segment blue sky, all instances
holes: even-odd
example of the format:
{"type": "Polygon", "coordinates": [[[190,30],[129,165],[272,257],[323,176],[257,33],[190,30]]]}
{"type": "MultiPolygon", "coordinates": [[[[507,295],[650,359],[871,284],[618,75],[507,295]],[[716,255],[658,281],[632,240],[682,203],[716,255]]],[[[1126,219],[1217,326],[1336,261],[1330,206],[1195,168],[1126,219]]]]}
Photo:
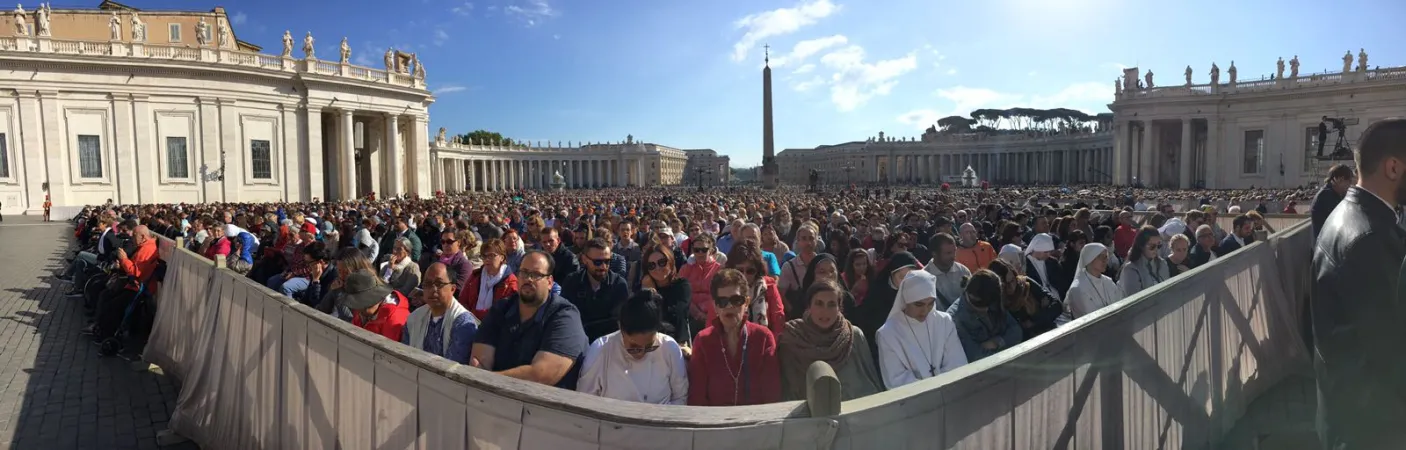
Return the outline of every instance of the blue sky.
{"type": "MultiPolygon", "coordinates": [[[[351,39],[353,58],[377,67],[387,46],[419,53],[438,101],[431,108],[431,127],[457,133],[483,128],[518,139],[561,141],[619,141],[626,136],[680,148],[712,148],[731,156],[735,167],[760,164],[762,44],[772,45],[777,148],[808,147],[863,139],[883,131],[890,135],[916,136],[937,118],[985,107],[1065,107],[1104,113],[1121,65],[1154,70],[1158,85],[1182,84],[1184,67],[1192,65],[1197,83],[1205,83],[1213,60],[1225,71],[1233,59],[1243,80],[1273,73],[1277,57],[1300,56],[1303,73],[1340,69],[1342,52],[1366,47],[1370,65],[1402,66],[1406,0],[1129,2],[1108,0],[992,0],[968,2],[925,0],[772,0],[695,2],[646,0],[434,0],[310,2],[247,0],[227,5],[239,37],[277,53],[282,30],[315,33],[319,55],[336,55],[341,36],[351,39]]],[[[188,1],[132,2],[137,8],[192,8],[188,1]]]]}

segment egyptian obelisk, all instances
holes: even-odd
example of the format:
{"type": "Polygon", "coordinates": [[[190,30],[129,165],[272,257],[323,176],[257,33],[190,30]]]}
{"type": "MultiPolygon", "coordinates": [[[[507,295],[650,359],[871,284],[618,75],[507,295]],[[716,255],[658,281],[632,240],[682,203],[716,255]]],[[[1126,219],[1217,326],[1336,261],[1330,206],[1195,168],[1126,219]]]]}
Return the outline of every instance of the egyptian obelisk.
{"type": "Polygon", "coordinates": [[[763,186],[768,189],[775,189],[778,185],[778,169],[775,158],[772,112],[772,94],[771,71],[769,67],[769,46],[765,46],[766,53],[763,74],[763,148],[764,152],[762,172],[763,186]]]}

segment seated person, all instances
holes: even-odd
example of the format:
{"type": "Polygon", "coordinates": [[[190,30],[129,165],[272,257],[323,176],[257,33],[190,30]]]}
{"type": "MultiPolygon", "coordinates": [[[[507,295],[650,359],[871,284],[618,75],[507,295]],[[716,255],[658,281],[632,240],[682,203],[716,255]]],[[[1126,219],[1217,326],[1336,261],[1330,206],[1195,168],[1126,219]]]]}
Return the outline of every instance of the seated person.
{"type": "Polygon", "coordinates": [[[619,330],[597,339],[586,352],[577,390],[587,394],[634,402],[683,405],[687,403],[688,385],[688,374],[681,347],[671,336],[660,332],[663,328],[662,311],[663,298],[655,290],[642,290],[622,304],[619,314],[619,330]]]}
{"type": "MultiPolygon", "coordinates": [[[[474,338],[479,325],[477,318],[454,299],[454,281],[448,274],[447,265],[436,262],[430,265],[421,279],[420,298],[424,304],[411,313],[402,337],[402,343],[462,364],[468,364],[474,338]]],[[[401,253],[400,244],[396,244],[397,254],[401,253]]]]}
{"type": "Polygon", "coordinates": [[[507,301],[497,303],[489,310],[476,337],[472,352],[471,365],[506,376],[567,389],[575,389],[579,376],[578,362],[588,345],[578,309],[564,298],[551,292],[555,264],[551,255],[538,249],[526,253],[516,274],[519,280],[518,292],[507,301]]]}

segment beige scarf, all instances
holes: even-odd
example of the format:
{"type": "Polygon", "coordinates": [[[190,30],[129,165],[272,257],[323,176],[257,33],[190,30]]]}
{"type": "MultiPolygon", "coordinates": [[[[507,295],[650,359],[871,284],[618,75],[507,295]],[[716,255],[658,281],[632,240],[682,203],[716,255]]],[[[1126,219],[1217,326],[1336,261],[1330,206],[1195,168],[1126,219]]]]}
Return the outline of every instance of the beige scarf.
{"type": "Polygon", "coordinates": [[[800,319],[789,321],[785,324],[777,346],[787,348],[787,351],[780,353],[792,362],[797,364],[792,367],[807,367],[814,361],[824,361],[834,367],[838,367],[844,364],[851,352],[853,340],[852,326],[848,320],[842,316],[830,329],[822,329],[811,321],[809,311],[800,319]]]}

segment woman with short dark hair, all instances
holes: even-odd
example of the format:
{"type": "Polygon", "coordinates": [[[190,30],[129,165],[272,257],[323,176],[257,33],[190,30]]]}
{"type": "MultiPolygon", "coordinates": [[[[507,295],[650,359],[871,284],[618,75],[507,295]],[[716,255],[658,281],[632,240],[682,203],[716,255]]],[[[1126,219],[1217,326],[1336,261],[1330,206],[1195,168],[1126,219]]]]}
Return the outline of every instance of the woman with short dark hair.
{"type": "Polygon", "coordinates": [[[746,276],[737,270],[729,268],[721,270],[713,276],[709,292],[715,304],[716,315],[709,320],[709,325],[695,337],[688,371],[690,384],[688,404],[698,406],[729,406],[773,403],[780,400],[779,368],[776,353],[776,340],[772,332],[766,327],[748,320],[748,313],[755,296],[749,295],[751,284],[746,276]]]}
{"type": "Polygon", "coordinates": [[[831,279],[823,279],[812,284],[806,291],[803,298],[807,303],[801,318],[788,321],[777,343],[784,400],[804,400],[806,396],[806,373],[810,365],[817,361],[823,361],[833,369],[840,382],[842,400],[850,400],[882,391],[882,384],[866,337],[862,331],[845,319],[842,310],[843,298],[847,295],[839,283],[831,279]]]}
{"type": "Polygon", "coordinates": [[[621,304],[619,312],[619,330],[598,338],[585,352],[577,390],[587,394],[633,402],[681,405],[688,403],[689,383],[688,372],[680,345],[669,334],[662,333],[664,326],[661,315],[663,298],[654,290],[645,288],[621,304]]]}

